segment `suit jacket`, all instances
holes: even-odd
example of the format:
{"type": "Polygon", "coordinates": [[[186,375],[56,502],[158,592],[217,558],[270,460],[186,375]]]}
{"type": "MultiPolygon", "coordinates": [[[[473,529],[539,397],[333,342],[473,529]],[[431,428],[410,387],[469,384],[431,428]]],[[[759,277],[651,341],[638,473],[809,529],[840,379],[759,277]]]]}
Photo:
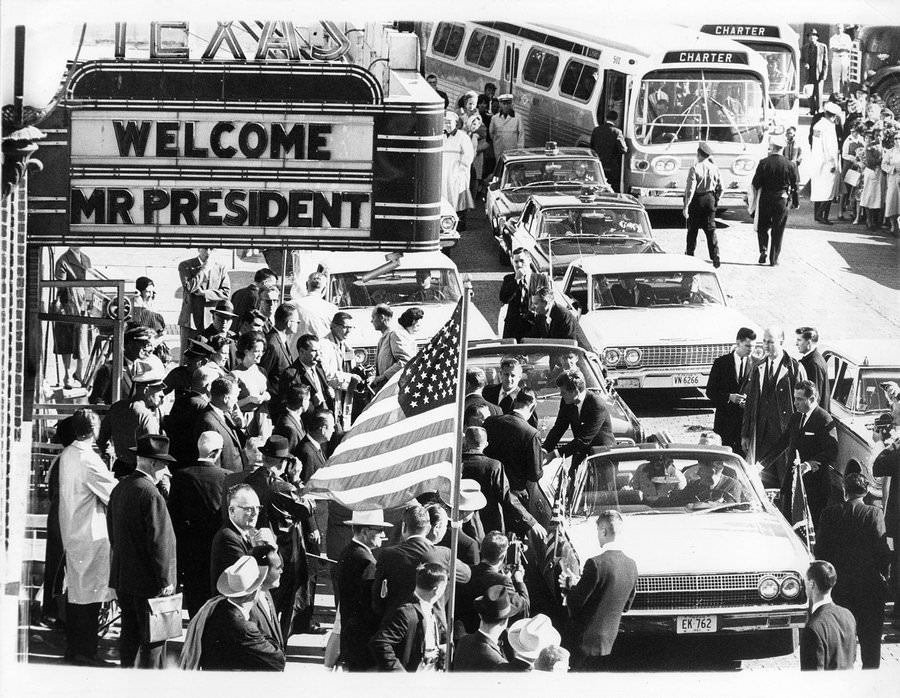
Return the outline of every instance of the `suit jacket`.
{"type": "Polygon", "coordinates": [[[365,546],[354,541],[348,545],[339,558],[334,575],[335,601],[339,609],[341,628],[340,640],[341,644],[341,659],[352,671],[365,671],[375,666],[375,660],[369,650],[368,643],[378,629],[378,618],[371,609],[372,588],[375,577],[376,560],[371,551],[365,546]]]}
{"type": "Polygon", "coordinates": [[[471,393],[465,396],[464,407],[464,412],[474,405],[486,405],[489,411],[491,416],[503,414],[503,410],[496,404],[484,398],[483,394],[473,394],[471,393]]]}
{"type": "Polygon", "coordinates": [[[572,466],[576,466],[589,454],[591,447],[615,445],[616,441],[612,429],[611,417],[601,398],[595,393],[587,391],[580,409],[574,404],[570,405],[561,400],[556,422],[548,434],[543,447],[548,452],[557,449],[557,444],[567,429],[571,428],[573,437],[570,442],[558,448],[560,454],[564,456],[572,456],[572,466]]]}
{"type": "Polygon", "coordinates": [[[156,597],[164,587],[177,584],[176,541],[165,499],[149,476],[136,470],[122,478],[112,491],[107,509],[107,527],[111,549],[109,586],[117,591],[145,598],[156,597]]]}
{"type": "Polygon", "coordinates": [[[194,426],[193,437],[195,445],[202,432],[213,431],[221,435],[224,443],[220,458],[220,464],[224,469],[234,472],[239,472],[249,463],[244,448],[246,441],[246,436],[242,428],[236,426],[227,414],[224,418],[209,404],[200,414],[194,426]]]}
{"type": "Polygon", "coordinates": [[[252,620],[246,620],[239,609],[226,599],[218,604],[208,618],[202,634],[200,668],[207,671],[284,671],[285,657],[283,651],[264,635],[252,620]]]}
{"type": "Polygon", "coordinates": [[[300,457],[300,445],[306,435],[306,431],[302,421],[286,411],[283,411],[275,423],[273,429],[273,434],[281,436],[287,439],[290,452],[296,457],[300,457]]]}
{"type": "Polygon", "coordinates": [[[270,395],[274,397],[278,395],[281,375],[293,362],[295,358],[293,351],[282,339],[277,331],[273,330],[266,335],[266,348],[259,365],[266,375],[268,380],[268,388],[270,395]]]}
{"type": "Polygon", "coordinates": [[[207,396],[192,390],[188,390],[177,396],[168,415],[163,419],[163,427],[170,440],[170,454],[178,460],[177,464],[179,468],[187,467],[195,463],[198,456],[195,426],[199,419],[201,414],[209,404],[209,400],[207,396]]]}
{"type": "Polygon", "coordinates": [[[285,648],[285,643],[282,631],[278,621],[277,612],[270,592],[261,590],[250,613],[250,621],[255,623],[261,633],[277,648],[283,652],[285,648]],[[263,604],[265,606],[267,613],[263,609],[263,604]]]}
{"type": "Polygon", "coordinates": [[[828,65],[828,57],[827,46],[821,42],[806,42],[802,47],[801,55],[807,71],[807,83],[819,82],[825,79],[828,65]]]}
{"type": "MultiPolygon", "coordinates": [[[[714,419],[713,430],[722,437],[723,445],[729,446],[737,453],[741,453],[741,434],[744,410],[740,405],[728,402],[729,394],[742,393],[745,389],[746,379],[737,375],[734,358],[734,350],[715,359],[712,365],[705,394],[716,409],[714,419]]],[[[748,375],[753,362],[752,358],[748,356],[744,374],[748,375]]]]}
{"type": "Polygon", "coordinates": [[[328,383],[324,370],[320,364],[315,365],[314,370],[318,380],[318,387],[308,373],[308,369],[297,359],[281,373],[277,394],[280,402],[284,400],[289,389],[293,386],[307,386],[310,390],[310,401],[311,409],[325,409],[335,415],[335,391],[328,383]]]}
{"type": "MultiPolygon", "coordinates": [[[[424,617],[416,596],[405,596],[405,601],[385,617],[378,630],[369,642],[369,647],[380,671],[415,672],[420,665],[425,652],[424,617]]],[[[436,602],[431,608],[438,631],[438,644],[439,648],[446,640],[446,619],[442,604],[436,602]]]]}
{"type": "MultiPolygon", "coordinates": [[[[471,567],[479,563],[480,559],[480,544],[476,537],[471,535],[461,527],[458,533],[457,550],[457,559],[471,567]]],[[[447,531],[438,545],[440,547],[450,549],[451,541],[451,531],[449,525],[447,531]]],[[[479,512],[476,512],[474,517],[470,521],[478,522],[479,512]]],[[[479,525],[482,541],[484,534],[483,528],[479,525]]]]}
{"type": "Polygon", "coordinates": [[[827,367],[824,359],[818,349],[814,350],[799,360],[803,366],[808,380],[812,381],[816,386],[819,392],[819,405],[828,412],[830,405],[830,387],[827,372],[827,367]]]}
{"type": "Polygon", "coordinates": [[[186,327],[199,331],[211,323],[212,319],[211,311],[219,301],[228,300],[230,293],[230,284],[226,270],[221,264],[208,260],[205,273],[201,273],[202,263],[198,257],[180,262],[178,270],[183,292],[183,300],[178,322],[179,326],[186,327]]]}
{"type": "Polygon", "coordinates": [[[800,631],[800,670],[841,670],[852,669],[856,658],[856,622],[850,611],[833,603],[828,603],[819,607],[810,617],[805,628],[800,631]]]}
{"type": "Polygon", "coordinates": [[[241,557],[250,554],[253,547],[229,519],[219,529],[213,538],[209,555],[209,573],[211,585],[211,591],[213,595],[217,594],[216,584],[221,573],[241,557]]]}
{"type": "Polygon", "coordinates": [[[527,481],[538,482],[543,474],[543,458],[539,431],[517,414],[504,415],[486,418],[483,426],[487,432],[488,444],[484,452],[486,456],[497,459],[502,463],[511,488],[517,492],[525,489],[527,481]]]}
{"type": "MultiPolygon", "coordinates": [[[[797,381],[806,379],[805,371],[800,363],[785,352],[774,371],[776,413],[770,416],[780,424],[782,433],[787,427],[794,410],[793,403],[793,388],[797,381]]],[[[752,369],[747,384],[742,433],[742,439],[749,439],[749,447],[745,459],[752,463],[764,454],[757,452],[757,426],[760,421],[762,383],[765,379],[766,361],[762,360],[752,369]]]]}
{"type": "Polygon", "coordinates": [[[887,533],[897,541],[900,536],[900,489],[900,448],[889,448],[884,448],[876,456],[872,466],[872,472],[875,477],[891,477],[891,484],[885,508],[885,522],[887,533]]]}
{"type": "MultiPolygon", "coordinates": [[[[500,397],[501,387],[499,383],[497,384],[487,385],[482,391],[482,397],[489,403],[495,405],[500,408],[502,414],[512,414],[513,406],[513,398],[508,395],[501,400],[500,397]]],[[[539,424],[537,415],[535,410],[529,418],[528,423],[537,430],[539,424]]],[[[525,386],[520,385],[520,389],[525,386]]]]}
{"type": "Polygon", "coordinates": [[[304,483],[308,482],[310,477],[318,470],[326,465],[326,460],[321,447],[314,443],[309,435],[305,435],[299,444],[297,456],[300,460],[302,464],[301,478],[304,483]]]}
{"type": "Polygon", "coordinates": [[[376,374],[388,379],[403,368],[416,354],[418,349],[413,337],[401,329],[393,328],[383,333],[379,340],[376,350],[376,374]]]}
{"type": "Polygon", "coordinates": [[[245,315],[250,311],[258,308],[259,294],[259,289],[255,283],[237,290],[231,295],[231,301],[234,309],[233,311],[237,317],[232,321],[231,330],[236,333],[238,332],[245,315]]]}
{"type": "Polygon", "coordinates": [[[577,336],[577,327],[575,317],[566,309],[555,302],[551,307],[547,316],[535,315],[533,336],[538,338],[565,339],[575,340],[577,336]]]}
{"type": "Polygon", "coordinates": [[[576,647],[585,654],[593,656],[605,656],[611,653],[618,632],[621,616],[630,606],[634,596],[638,574],[636,563],[621,550],[607,550],[586,562],[582,576],[567,598],[575,635],[576,647]]]}
{"type": "Polygon", "coordinates": [[[517,582],[509,575],[496,571],[486,562],[480,562],[471,568],[472,576],[468,583],[459,588],[456,617],[462,623],[469,634],[477,631],[480,621],[479,615],[474,605],[475,600],[486,592],[489,587],[496,585],[500,585],[506,588],[510,601],[515,607],[515,612],[510,617],[509,622],[510,626],[514,621],[528,616],[530,608],[530,599],[528,590],[524,583],[517,582]]]}
{"type": "Polygon", "coordinates": [[[454,649],[452,671],[457,672],[469,672],[502,671],[508,669],[508,662],[500,647],[496,643],[481,632],[475,631],[459,639],[454,649]]]}
{"type": "Polygon", "coordinates": [[[615,305],[630,307],[646,307],[654,305],[656,301],[654,291],[650,285],[637,282],[636,287],[638,295],[636,301],[634,295],[634,290],[630,291],[618,283],[610,287],[610,289],[615,305]]]}
{"type": "Polygon", "coordinates": [[[531,272],[528,277],[527,290],[524,299],[514,273],[504,276],[499,294],[500,303],[508,305],[504,323],[503,337],[520,339],[528,336],[532,336],[534,315],[530,308],[530,300],[532,295],[541,288],[551,286],[546,274],[531,272]]]}
{"type": "Polygon", "coordinates": [[[884,517],[880,508],[863,503],[862,499],[857,498],[827,507],[822,512],[816,531],[815,557],[832,562],[837,573],[837,583],[833,590],[833,597],[837,603],[853,608],[863,606],[877,610],[883,608],[885,592],[883,579],[887,579],[891,554],[886,538],[884,517]]]}
{"type": "Polygon", "coordinates": [[[462,458],[463,478],[474,479],[478,484],[487,501],[486,505],[478,512],[485,531],[513,531],[523,538],[536,522],[534,518],[510,490],[509,482],[500,461],[480,453],[466,452],[462,458]]]}
{"type": "Polygon", "coordinates": [[[609,166],[619,162],[623,154],[627,152],[627,147],[622,130],[611,123],[604,122],[593,129],[590,141],[590,147],[594,150],[604,167],[607,180],[611,182],[618,182],[620,173],[616,170],[612,172],[609,166]]]}

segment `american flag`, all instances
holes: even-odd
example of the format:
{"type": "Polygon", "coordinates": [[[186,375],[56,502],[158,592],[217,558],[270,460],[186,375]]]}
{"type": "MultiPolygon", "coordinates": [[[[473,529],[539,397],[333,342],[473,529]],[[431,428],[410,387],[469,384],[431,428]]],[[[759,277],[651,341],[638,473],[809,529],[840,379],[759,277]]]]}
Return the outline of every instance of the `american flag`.
{"type": "Polygon", "coordinates": [[[791,492],[791,522],[793,530],[804,542],[808,550],[812,551],[815,545],[815,530],[813,525],[804,483],[802,478],[803,472],[799,465],[794,465],[791,492]]]}
{"type": "Polygon", "coordinates": [[[324,466],[308,482],[309,491],[334,500],[350,509],[384,509],[401,506],[422,492],[438,491],[447,500],[451,489],[456,459],[458,406],[458,375],[460,358],[462,299],[449,320],[432,339],[403,369],[392,377],[362,413],[324,466]]]}

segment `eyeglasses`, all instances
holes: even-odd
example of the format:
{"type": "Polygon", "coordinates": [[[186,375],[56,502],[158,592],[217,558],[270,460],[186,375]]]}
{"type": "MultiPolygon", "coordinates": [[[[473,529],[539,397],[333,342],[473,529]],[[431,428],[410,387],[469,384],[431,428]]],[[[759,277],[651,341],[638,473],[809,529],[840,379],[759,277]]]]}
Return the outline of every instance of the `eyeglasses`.
{"type": "Polygon", "coordinates": [[[255,513],[261,511],[261,506],[257,505],[244,506],[236,505],[236,508],[244,511],[245,513],[250,514],[255,513]]]}

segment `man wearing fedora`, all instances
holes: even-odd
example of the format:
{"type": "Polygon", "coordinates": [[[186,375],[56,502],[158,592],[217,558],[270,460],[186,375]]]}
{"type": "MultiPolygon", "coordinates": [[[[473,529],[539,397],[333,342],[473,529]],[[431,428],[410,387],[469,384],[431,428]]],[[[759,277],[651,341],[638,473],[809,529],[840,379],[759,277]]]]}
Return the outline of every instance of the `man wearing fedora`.
{"type": "Polygon", "coordinates": [[[175,461],[169,454],[169,439],[161,434],[146,434],[137,439],[135,469],[121,479],[111,493],[107,513],[107,524],[111,553],[109,586],[116,590],[121,613],[120,656],[122,667],[163,668],[165,660],[165,642],[152,643],[148,642],[148,599],[174,594],[176,582],[176,542],[165,500],[157,486],[168,473],[168,465],[175,461]]]}
{"type": "Polygon", "coordinates": [[[166,384],[169,390],[174,390],[176,399],[183,393],[191,390],[193,375],[196,369],[207,364],[215,350],[204,341],[193,339],[182,353],[182,364],[170,370],[165,379],[166,384]]]}
{"type": "Polygon", "coordinates": [[[209,403],[210,389],[211,383],[220,375],[214,367],[204,365],[197,368],[192,375],[190,389],[176,392],[176,396],[168,414],[163,418],[163,428],[170,439],[170,453],[176,458],[179,469],[194,465],[198,455],[197,447],[198,437],[195,432],[196,425],[209,403]]]}
{"type": "Polygon", "coordinates": [[[284,652],[267,637],[251,619],[251,613],[255,605],[259,591],[269,573],[269,566],[262,567],[250,556],[243,556],[219,575],[216,587],[225,600],[217,604],[206,620],[201,639],[200,669],[208,671],[283,671],[285,664],[284,652]]]}
{"type": "Polygon", "coordinates": [[[351,541],[341,554],[333,575],[335,602],[338,610],[340,626],[340,655],[343,666],[349,671],[368,671],[375,667],[375,660],[369,650],[368,643],[378,629],[378,619],[371,608],[372,587],[375,577],[376,562],[373,551],[381,546],[388,528],[392,528],[392,524],[384,522],[383,510],[353,510],[352,517],[343,523],[351,528],[353,536],[351,541]]]}
{"type": "Polygon", "coordinates": [[[201,332],[199,338],[207,341],[217,334],[222,334],[232,337],[237,336],[229,330],[232,324],[238,319],[238,315],[234,311],[234,307],[229,300],[221,300],[215,305],[211,311],[211,321],[201,332]]]}
{"type": "Polygon", "coordinates": [[[516,610],[504,585],[498,584],[489,587],[474,600],[474,609],[477,613],[479,621],[477,630],[459,639],[454,650],[452,666],[454,672],[490,671],[507,670],[508,661],[501,647],[501,637],[506,629],[510,617],[516,610]]]}
{"type": "Polygon", "coordinates": [[[228,275],[223,265],[211,259],[212,248],[199,248],[197,257],[179,263],[178,270],[183,292],[181,309],[178,322],[180,330],[180,346],[182,351],[187,347],[190,340],[195,338],[212,320],[212,310],[219,301],[228,300],[230,293],[230,284],[228,275]]]}
{"type": "Polygon", "coordinates": [[[507,632],[507,644],[513,656],[506,668],[510,671],[531,671],[542,651],[549,647],[559,646],[561,639],[559,632],[554,628],[549,617],[543,614],[538,614],[531,618],[524,618],[517,621],[510,626],[507,632]]]}
{"type": "Polygon", "coordinates": [[[131,396],[122,399],[112,404],[101,422],[97,443],[98,449],[101,455],[111,457],[107,452],[108,446],[112,444],[112,471],[117,478],[121,478],[134,470],[136,462],[134,448],[139,437],[148,434],[158,434],[162,432],[161,426],[162,416],[160,410],[165,392],[164,371],[160,362],[140,359],[134,362],[133,374],[134,388],[131,396]]]}
{"type": "Polygon", "coordinates": [[[368,644],[379,671],[417,672],[438,671],[443,668],[446,633],[446,620],[442,600],[448,581],[448,573],[445,567],[438,563],[428,562],[418,566],[415,572],[415,587],[412,593],[404,598],[404,602],[385,616],[378,630],[368,644]]]}

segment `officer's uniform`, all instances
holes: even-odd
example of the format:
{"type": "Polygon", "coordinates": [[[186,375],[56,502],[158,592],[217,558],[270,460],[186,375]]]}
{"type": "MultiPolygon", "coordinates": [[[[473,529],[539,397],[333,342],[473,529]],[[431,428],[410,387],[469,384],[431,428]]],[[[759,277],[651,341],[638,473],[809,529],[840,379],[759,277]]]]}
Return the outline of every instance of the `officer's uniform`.
{"type": "Polygon", "coordinates": [[[777,264],[780,253],[783,234],[788,218],[788,201],[795,208],[799,205],[797,171],[792,162],[781,154],[782,143],[777,141],[772,142],[779,149],[760,161],[751,184],[759,193],[758,203],[759,211],[757,229],[759,252],[759,263],[765,263],[768,251],[771,266],[777,264]],[[769,250],[769,231],[771,227],[771,250],[769,250]]]}
{"type": "Polygon", "coordinates": [[[715,267],[720,265],[718,243],[716,233],[715,215],[717,204],[722,191],[721,180],[717,165],[711,159],[712,151],[706,143],[700,143],[698,150],[707,155],[705,159],[694,164],[688,173],[684,197],[684,203],[688,208],[686,255],[694,255],[698,230],[703,229],[706,234],[709,256],[715,267]]]}

